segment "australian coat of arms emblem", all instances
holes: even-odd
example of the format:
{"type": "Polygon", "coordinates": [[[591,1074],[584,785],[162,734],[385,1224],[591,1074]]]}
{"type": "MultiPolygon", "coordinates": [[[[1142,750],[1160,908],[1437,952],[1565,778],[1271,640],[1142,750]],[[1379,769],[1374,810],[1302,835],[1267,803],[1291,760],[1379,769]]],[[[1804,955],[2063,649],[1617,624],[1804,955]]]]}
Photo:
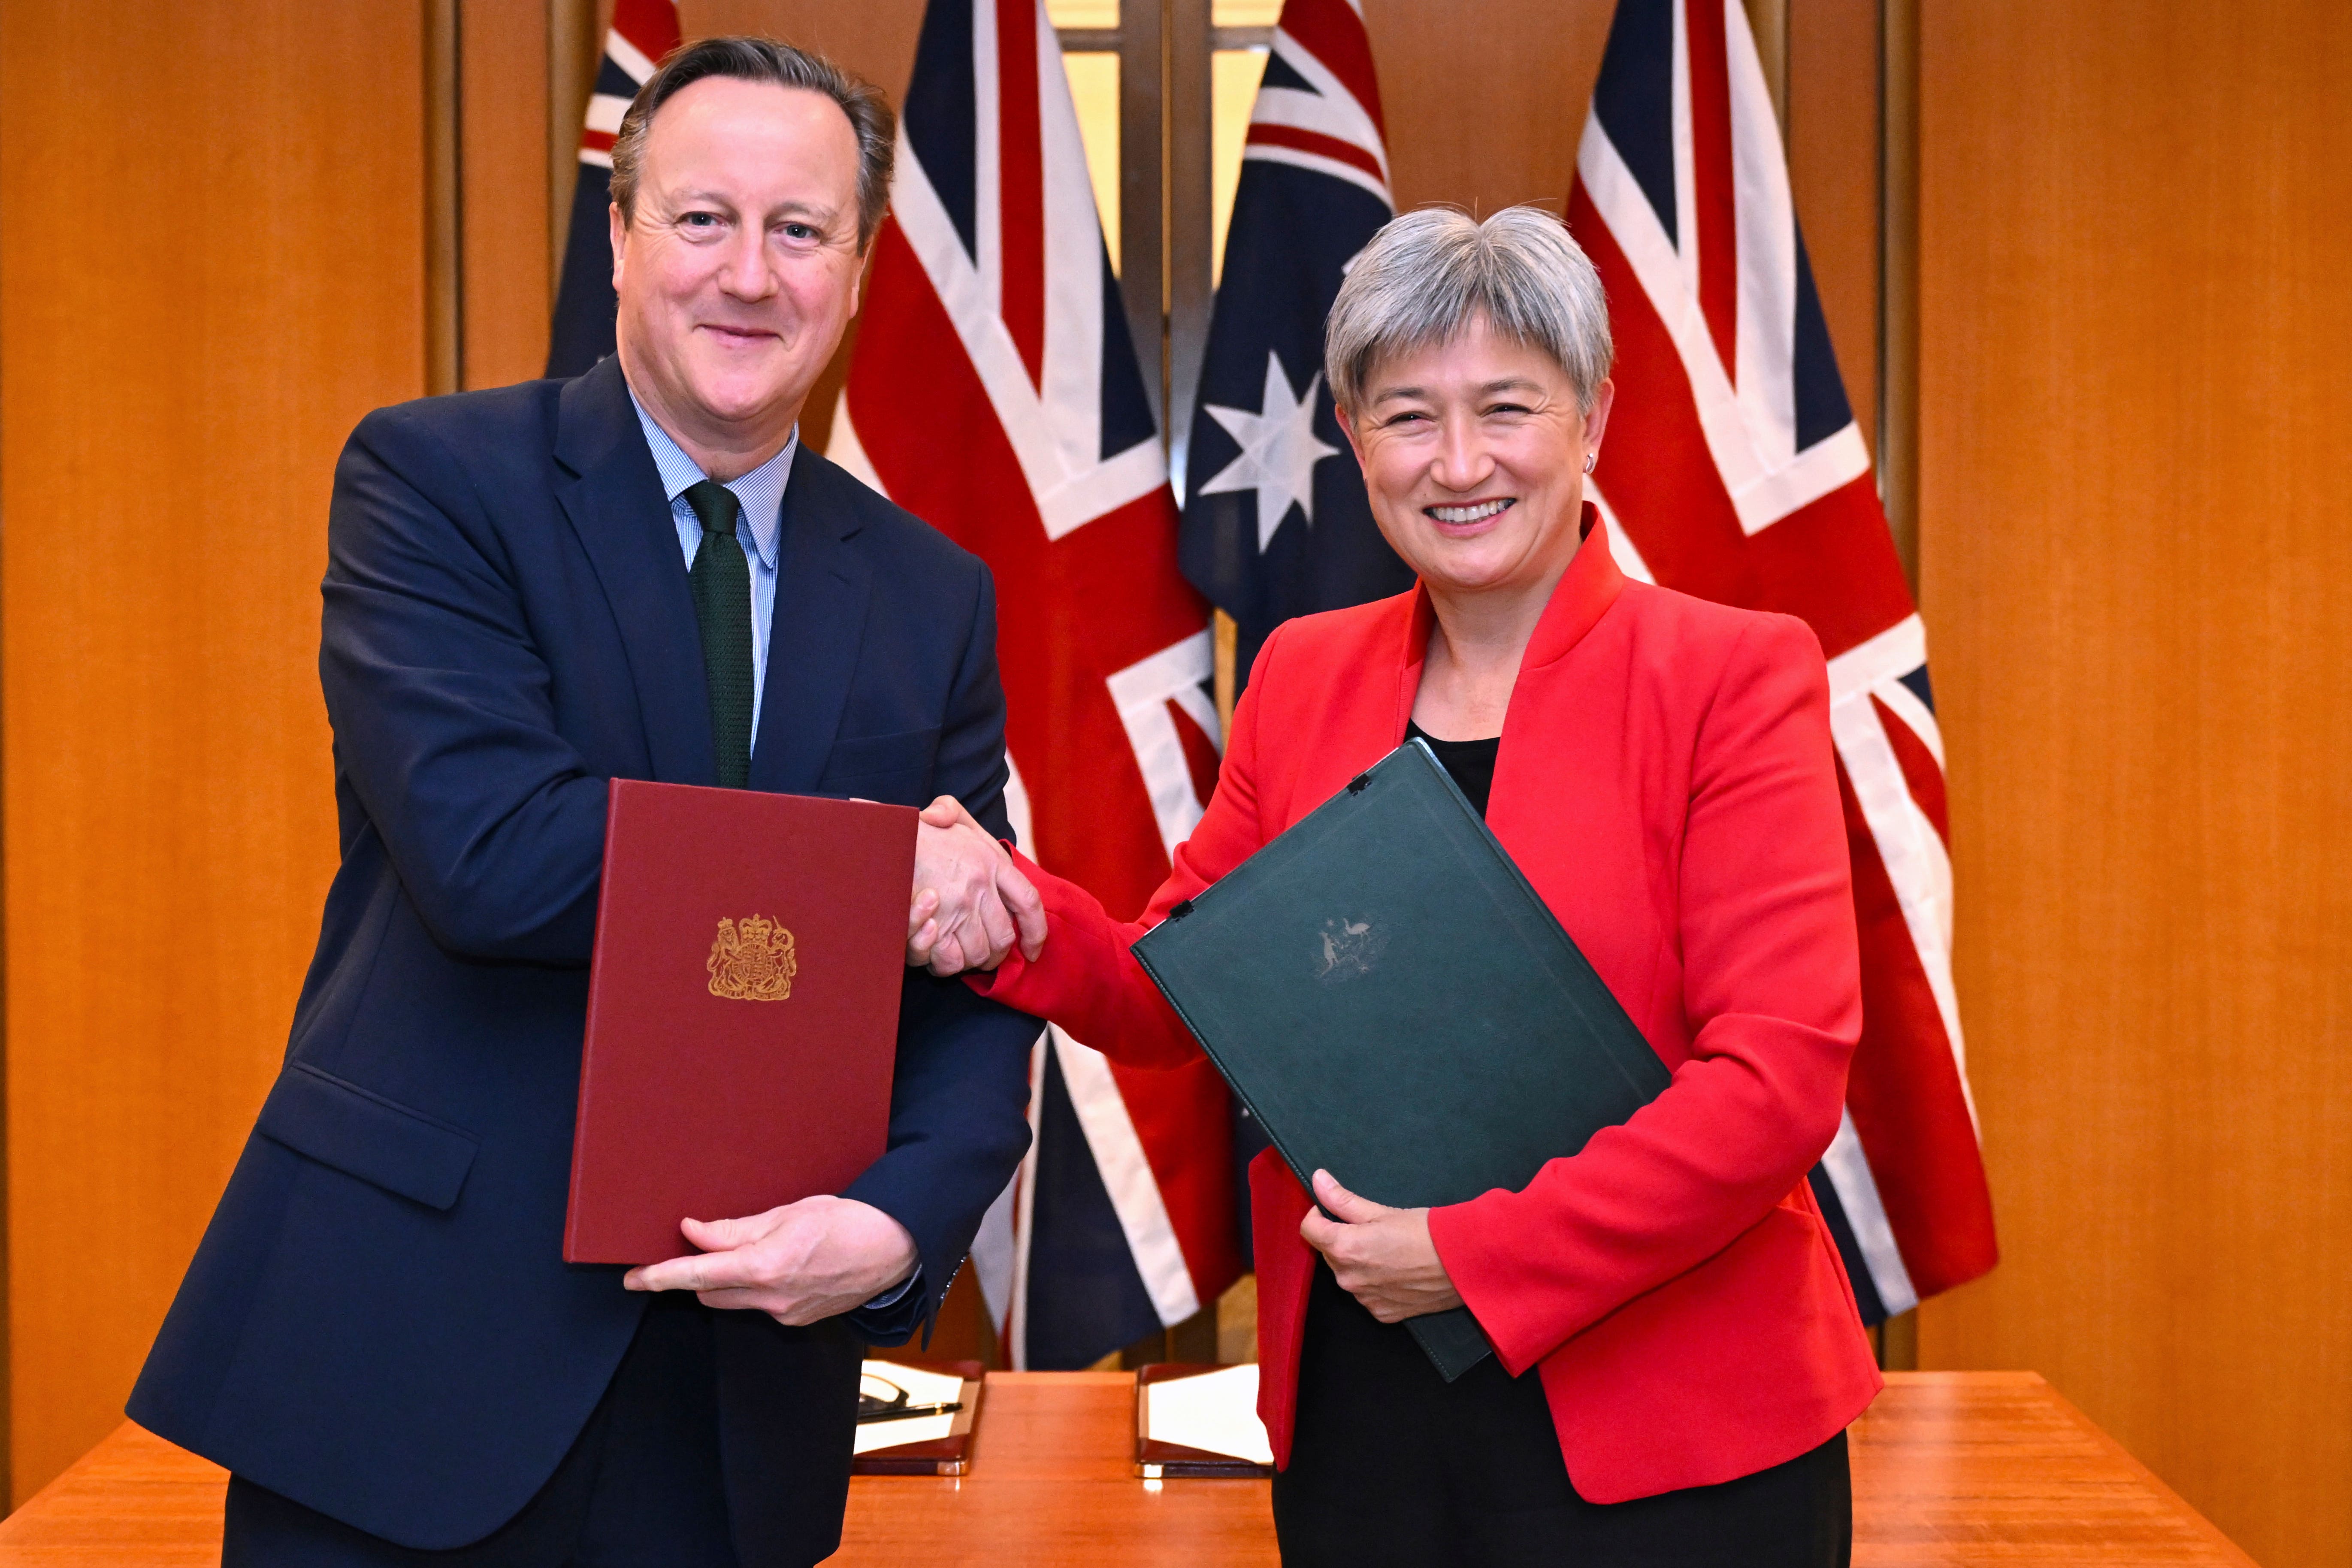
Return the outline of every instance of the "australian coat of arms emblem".
{"type": "Polygon", "coordinates": [[[722,917],[707,963],[709,993],[720,998],[756,1001],[779,1001],[788,998],[797,968],[793,933],[767,917],[751,914],[739,921],[722,917]]]}
{"type": "Polygon", "coordinates": [[[1341,917],[1325,921],[1320,933],[1320,963],[1315,977],[1327,984],[1353,979],[1372,972],[1385,950],[1387,932],[1376,927],[1369,918],[1355,921],[1341,917]]]}

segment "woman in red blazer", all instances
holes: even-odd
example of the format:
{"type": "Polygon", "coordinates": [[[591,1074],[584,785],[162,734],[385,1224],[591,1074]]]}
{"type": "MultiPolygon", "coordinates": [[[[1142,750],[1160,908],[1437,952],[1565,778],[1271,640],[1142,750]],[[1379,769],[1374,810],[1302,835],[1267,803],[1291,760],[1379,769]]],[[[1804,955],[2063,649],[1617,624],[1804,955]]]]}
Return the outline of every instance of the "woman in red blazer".
{"type": "Polygon", "coordinates": [[[1444,210],[1400,216],[1360,257],[1333,307],[1325,366],[1384,535],[1421,580],[1407,595],[1286,623],[1265,643],[1234,719],[1215,796],[1139,923],[1118,923],[1084,889],[1023,863],[1049,915],[1044,947],[971,982],[1130,1065],[1182,1064],[1200,1049],[1127,949],[1175,903],[1198,894],[1411,735],[1424,735],[1674,1075],[1671,1087],[1631,1120],[1548,1164],[1527,1187],[1432,1210],[1387,1210],[1316,1175],[1320,1209],[1271,1152],[1251,1166],[1265,1420],[1279,1464],[1275,1510],[1285,1563],[1844,1563],[1852,1528],[1843,1431],[1881,1385],[1844,1273],[1805,1178],[1834,1134],[1861,1015],[1855,932],[1822,652],[1800,621],[1720,606],[1625,579],[1581,490],[1611,406],[1606,309],[1590,263],[1550,215],[1512,208],[1480,223],[1444,210]],[[1402,1320],[1461,1304],[1473,1311],[1498,1354],[1449,1386],[1412,1342],[1402,1320]]]}

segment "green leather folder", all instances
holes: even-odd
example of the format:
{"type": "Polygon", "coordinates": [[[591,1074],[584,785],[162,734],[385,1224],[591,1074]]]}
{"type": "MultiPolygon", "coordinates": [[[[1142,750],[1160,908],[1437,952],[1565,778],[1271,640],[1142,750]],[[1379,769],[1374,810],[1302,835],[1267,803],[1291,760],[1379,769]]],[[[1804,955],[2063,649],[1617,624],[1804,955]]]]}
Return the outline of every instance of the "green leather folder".
{"type": "MultiPolygon", "coordinates": [[[[1548,1160],[1576,1153],[1597,1131],[1623,1121],[1668,1086],[1667,1069],[1428,748],[1417,740],[1398,749],[1139,941],[1132,950],[1304,1184],[1321,1167],[1355,1193],[1391,1206],[1439,1206],[1527,1184],[1548,1160]]],[[[1410,1320],[1414,1336],[1450,1382],[1493,1350],[1466,1308],[1410,1320]]]]}

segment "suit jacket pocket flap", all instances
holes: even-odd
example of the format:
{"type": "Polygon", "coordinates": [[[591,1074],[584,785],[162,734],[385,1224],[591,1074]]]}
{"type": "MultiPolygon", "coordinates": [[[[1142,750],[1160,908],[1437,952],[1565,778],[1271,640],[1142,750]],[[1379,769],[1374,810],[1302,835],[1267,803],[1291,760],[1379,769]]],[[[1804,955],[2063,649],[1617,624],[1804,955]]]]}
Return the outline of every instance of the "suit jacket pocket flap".
{"type": "Polygon", "coordinates": [[[478,1141],[454,1128],[313,1068],[297,1062],[282,1073],[262,1109],[256,1130],[293,1151],[434,1209],[447,1210],[456,1203],[478,1148],[478,1141]]]}
{"type": "Polygon", "coordinates": [[[836,740],[830,751],[824,772],[826,779],[842,779],[929,769],[933,762],[940,732],[937,727],[893,733],[836,740]]]}

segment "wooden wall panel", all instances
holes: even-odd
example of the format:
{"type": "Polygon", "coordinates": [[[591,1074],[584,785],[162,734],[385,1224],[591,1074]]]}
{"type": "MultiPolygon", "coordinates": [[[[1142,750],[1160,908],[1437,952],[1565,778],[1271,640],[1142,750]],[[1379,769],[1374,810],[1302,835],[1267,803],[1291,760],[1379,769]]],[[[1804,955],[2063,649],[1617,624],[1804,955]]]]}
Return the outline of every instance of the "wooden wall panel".
{"type": "Polygon", "coordinates": [[[2240,5],[2103,5],[2094,0],[1926,0],[1922,5],[1921,483],[1923,587],[1951,775],[1960,1000],[2005,1256],[1995,1274],[1922,1310],[1923,1365],[2037,1369],[2270,1568],[2352,1562],[2352,836],[2344,780],[2352,759],[2352,385],[2345,356],[2352,339],[2352,13],[2336,0],[2248,0],[2240,5]]]}
{"type": "Polygon", "coordinates": [[[882,87],[895,106],[903,98],[912,68],[915,43],[924,11],[924,0],[862,0],[852,5],[834,0],[681,0],[681,23],[688,38],[729,33],[761,33],[822,52],[839,64],[882,87]]]}
{"type": "Polygon", "coordinates": [[[1473,3],[1432,4],[1430,0],[1367,0],[1364,8],[1381,87],[1393,191],[1401,211],[1434,203],[1454,204],[1480,216],[1514,203],[1535,202],[1564,211],[1580,135],[1613,9],[1612,0],[1476,0],[1473,3]]]}
{"type": "MultiPolygon", "coordinates": [[[[550,34],[549,0],[496,0],[460,5],[460,113],[463,385],[495,387],[541,375],[546,363],[551,302],[549,162],[550,34]]],[[[571,144],[577,143],[576,110],[571,144]]]]}
{"type": "Polygon", "coordinates": [[[0,491],[5,638],[8,1165],[14,1496],[22,1499],[119,1421],[121,1405],[276,1068],[335,855],[328,740],[314,670],[326,501],[334,454],[363,411],[423,389],[421,7],[177,0],[10,0],[0,14],[0,491]]]}

